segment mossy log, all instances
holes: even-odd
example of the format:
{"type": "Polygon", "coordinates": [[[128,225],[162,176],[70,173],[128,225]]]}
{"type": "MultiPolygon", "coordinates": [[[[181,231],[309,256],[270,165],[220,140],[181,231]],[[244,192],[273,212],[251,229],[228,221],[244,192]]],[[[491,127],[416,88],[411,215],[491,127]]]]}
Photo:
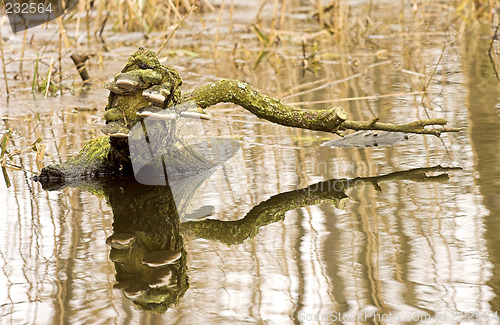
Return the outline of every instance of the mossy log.
{"type": "MultiPolygon", "coordinates": [[[[357,130],[379,130],[397,132],[439,135],[443,132],[456,132],[460,129],[443,127],[430,129],[424,127],[435,125],[442,126],[448,122],[444,119],[427,119],[405,124],[380,123],[376,117],[370,121],[347,121],[347,114],[340,106],[322,110],[302,109],[285,104],[256,90],[246,83],[236,80],[221,80],[198,88],[181,97],[180,88],[182,81],[178,72],[174,69],[162,65],[153,51],[141,47],[129,57],[125,66],[106,87],[110,92],[104,115],[106,123],[102,130],[106,135],[89,141],[78,154],[63,164],[51,165],[43,169],[38,179],[43,180],[60,180],[107,175],[133,175],[129,146],[132,139],[145,135],[148,145],[155,136],[155,155],[163,159],[152,168],[164,172],[166,159],[168,167],[176,173],[182,174],[192,171],[212,168],[213,164],[196,153],[177,131],[176,119],[181,117],[206,119],[211,116],[203,110],[218,103],[229,102],[239,105],[259,117],[280,125],[336,133],[340,130],[350,129],[357,130]],[[154,115],[163,119],[162,123],[146,129],[144,120],[154,115]],[[196,103],[194,108],[182,103],[196,103]],[[141,122],[142,128],[133,128],[141,122]]],[[[151,147],[148,153],[144,154],[144,160],[150,159],[151,147]]]]}
{"type": "Polygon", "coordinates": [[[377,117],[369,121],[357,121],[347,120],[347,113],[340,106],[322,110],[303,109],[284,104],[280,100],[268,96],[256,90],[248,84],[237,80],[224,80],[202,86],[183,96],[182,102],[193,100],[203,109],[218,103],[229,102],[239,105],[260,118],[286,126],[336,133],[340,130],[350,129],[355,130],[380,130],[384,131],[423,134],[431,134],[437,136],[444,132],[459,132],[459,128],[447,128],[425,129],[426,126],[436,125],[441,126],[447,124],[447,119],[433,119],[419,120],[409,123],[403,124],[381,123],[377,117]]]}

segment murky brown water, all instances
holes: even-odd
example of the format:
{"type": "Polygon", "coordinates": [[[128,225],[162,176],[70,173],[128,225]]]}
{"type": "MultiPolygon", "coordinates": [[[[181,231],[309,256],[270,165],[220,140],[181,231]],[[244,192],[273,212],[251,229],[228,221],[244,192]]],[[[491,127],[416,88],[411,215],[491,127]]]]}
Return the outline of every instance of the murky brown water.
{"type": "MultiPolygon", "coordinates": [[[[231,34],[227,20],[223,23],[215,66],[212,36],[214,26],[193,34],[199,27],[195,20],[168,46],[195,51],[199,56],[178,55],[169,57],[167,63],[181,71],[187,89],[221,77],[243,79],[265,92],[308,107],[342,105],[353,119],[369,119],[378,114],[383,121],[404,122],[427,117],[444,117],[464,132],[435,137],[414,135],[398,146],[383,148],[331,148],[319,146],[334,135],[276,126],[230,104],[210,109],[215,118],[205,128],[212,137],[229,137],[241,141],[242,150],[222,169],[213,174],[190,204],[215,206],[214,219],[241,222],[202,227],[167,216],[162,210],[162,189],[153,190],[127,183],[99,185],[101,196],[79,187],[47,192],[30,178],[37,170],[34,153],[27,153],[14,162],[25,170],[9,171],[12,187],[0,186],[2,202],[0,232],[0,317],[5,324],[137,324],[345,323],[430,324],[499,323],[500,295],[500,107],[499,87],[488,54],[490,28],[476,28],[460,37],[455,32],[415,33],[407,24],[377,25],[362,50],[343,47],[327,37],[317,38],[320,63],[307,62],[310,68],[320,68],[316,74],[301,67],[302,49],[299,35],[282,36],[280,48],[254,67],[261,48],[249,26],[259,7],[253,2],[236,2],[231,34]],[[159,236],[165,229],[183,252],[177,285],[156,296],[150,312],[140,309],[114,285],[123,279],[149,277],[111,253],[105,239],[117,232],[141,233],[145,239],[159,236]],[[439,63],[428,89],[429,108],[422,107],[420,93],[439,63]],[[439,165],[463,169],[428,171],[426,176],[410,170],[439,165]],[[325,190],[325,186],[343,184],[346,193],[325,190]],[[334,180],[359,178],[355,188],[334,180]],[[160,220],[159,230],[147,225],[148,221],[160,220]],[[349,101],[343,98],[368,97],[349,101]],[[138,209],[141,204],[149,204],[144,210],[138,209]],[[324,88],[306,92],[323,84],[324,88]]],[[[2,97],[0,133],[13,128],[12,146],[23,147],[40,136],[47,147],[44,164],[63,162],[100,131],[107,92],[98,85],[88,93],[45,99],[19,91],[8,101],[2,97]]],[[[154,41],[138,40],[125,45],[107,39],[115,47],[111,53],[103,53],[106,65],[92,64],[90,73],[104,80],[111,77],[138,45],[156,46],[154,41]]],[[[291,12],[281,29],[293,32],[318,28],[313,21],[297,20],[304,14],[291,12]]],[[[16,52],[20,35],[9,36],[11,55],[16,52]]],[[[204,15],[206,22],[215,21],[217,13],[204,15]]],[[[382,20],[389,7],[381,7],[378,13],[382,20]]],[[[307,51],[312,52],[312,41],[307,41],[307,51]]],[[[360,3],[353,10],[367,10],[360,3]]],[[[52,36],[50,30],[40,35],[52,36]]]]}

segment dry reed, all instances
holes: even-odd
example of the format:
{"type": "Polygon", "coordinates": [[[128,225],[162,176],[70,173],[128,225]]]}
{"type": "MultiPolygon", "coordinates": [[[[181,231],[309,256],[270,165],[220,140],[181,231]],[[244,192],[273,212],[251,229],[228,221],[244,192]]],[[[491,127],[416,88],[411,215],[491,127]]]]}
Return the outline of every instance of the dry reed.
{"type": "MultiPolygon", "coordinates": [[[[449,1],[431,0],[414,1],[410,11],[406,5],[407,1],[401,1],[401,12],[392,20],[397,20],[403,28],[399,33],[387,33],[389,23],[377,24],[372,16],[377,6],[382,6],[378,1],[370,1],[365,10],[361,12],[352,8],[347,0],[332,1],[325,5],[323,1],[309,0],[313,10],[308,10],[309,17],[317,19],[317,28],[306,32],[298,26],[287,25],[286,15],[291,12],[304,12],[303,2],[292,0],[273,0],[270,14],[266,18],[263,12],[266,1],[261,1],[254,21],[265,34],[269,41],[265,46],[265,58],[275,66],[279,66],[285,52],[297,48],[303,42],[307,45],[319,42],[319,52],[304,57],[306,65],[316,64],[314,60],[323,62],[332,40],[338,45],[338,50],[348,56],[348,52],[356,48],[362,49],[374,44],[373,36],[398,39],[407,39],[414,38],[416,43],[432,36],[443,37],[450,35],[450,30],[463,31],[477,22],[485,22],[493,23],[497,4],[492,0],[453,0],[449,1]]],[[[82,33],[82,29],[86,30],[87,51],[97,51],[91,45],[94,37],[102,46],[101,50],[108,51],[109,47],[104,38],[103,32],[125,33],[135,31],[140,31],[147,35],[154,32],[161,32],[162,41],[157,53],[162,51],[190,13],[194,11],[193,6],[200,7],[195,12],[203,25],[203,10],[216,11],[216,6],[209,0],[127,0],[123,1],[81,0],[76,10],[57,19],[58,32],[58,41],[52,50],[57,53],[59,75],[57,84],[61,88],[64,80],[63,71],[69,71],[69,68],[63,68],[64,62],[63,57],[75,51],[82,51],[81,46],[77,41],[82,33]],[[70,26],[71,38],[65,26],[70,26]]],[[[38,81],[39,75],[51,75],[54,68],[53,64],[48,64],[46,57],[53,58],[47,46],[37,49],[37,43],[27,39],[25,32],[20,53],[18,74],[23,75],[24,54],[28,45],[39,53],[38,70],[25,73],[38,81]],[[47,71],[39,69],[47,65],[47,71]]],[[[222,37],[221,32],[223,25],[228,28],[229,34],[233,32],[234,0],[227,5],[221,0],[218,4],[218,15],[216,21],[216,33],[212,36],[213,48],[213,57],[216,64],[219,59],[219,42],[222,37]],[[222,19],[227,13],[228,21],[222,19]]],[[[2,63],[7,95],[9,93],[8,78],[5,66],[12,61],[6,62],[2,45],[2,63]]],[[[410,70],[425,75],[424,63],[414,62],[410,70]]],[[[102,57],[101,53],[96,53],[96,57],[102,57]]],[[[244,46],[237,47],[245,51],[244,46]]]]}

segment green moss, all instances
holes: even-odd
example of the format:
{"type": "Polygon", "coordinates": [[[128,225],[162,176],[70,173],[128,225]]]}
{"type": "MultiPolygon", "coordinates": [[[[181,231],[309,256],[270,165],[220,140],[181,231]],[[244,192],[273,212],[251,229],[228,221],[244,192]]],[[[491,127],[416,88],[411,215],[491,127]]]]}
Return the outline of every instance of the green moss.
{"type": "Polygon", "coordinates": [[[145,69],[147,70],[139,70],[140,72],[141,79],[146,83],[157,84],[161,82],[163,78],[162,74],[153,70],[149,69],[145,69]]]}
{"type": "Polygon", "coordinates": [[[185,97],[183,101],[194,100],[199,107],[204,108],[223,102],[231,102],[241,106],[257,116],[275,123],[287,126],[303,128],[331,132],[336,131],[345,119],[346,115],[344,111],[339,107],[323,110],[307,110],[284,104],[278,99],[273,98],[259,92],[246,83],[236,80],[220,80],[218,82],[199,87],[185,97]]]}
{"type": "Polygon", "coordinates": [[[72,157],[67,163],[76,165],[93,166],[101,165],[106,162],[111,148],[110,145],[108,136],[101,136],[88,141],[76,156],[72,157]]]}
{"type": "Polygon", "coordinates": [[[101,136],[90,140],[86,143],[79,153],[63,164],[50,165],[43,168],[39,177],[42,179],[65,179],[78,178],[85,175],[94,175],[101,172],[106,172],[110,170],[109,155],[111,148],[109,141],[109,137],[105,136],[101,136]]]}
{"type": "Polygon", "coordinates": [[[140,48],[131,55],[121,73],[116,75],[115,78],[125,73],[130,75],[133,78],[142,82],[133,93],[124,95],[110,93],[105,114],[106,123],[114,121],[123,121],[128,128],[133,127],[139,120],[136,115],[138,110],[150,106],[150,102],[142,96],[142,90],[151,88],[160,89],[164,89],[165,93],[169,93],[165,107],[173,106],[179,103],[181,98],[180,86],[183,82],[177,70],[162,65],[156,56],[155,52],[144,48],[140,48]]]}

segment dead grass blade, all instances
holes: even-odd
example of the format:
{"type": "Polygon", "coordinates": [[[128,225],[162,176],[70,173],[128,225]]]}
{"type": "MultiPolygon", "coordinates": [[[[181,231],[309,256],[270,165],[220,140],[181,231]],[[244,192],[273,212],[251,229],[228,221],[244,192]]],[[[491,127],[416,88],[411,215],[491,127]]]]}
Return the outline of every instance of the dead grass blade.
{"type": "Polygon", "coordinates": [[[360,100],[381,99],[379,98],[395,97],[411,95],[419,95],[425,93],[422,91],[413,91],[415,92],[396,93],[380,95],[367,96],[361,97],[357,97],[337,99],[333,99],[316,101],[298,102],[286,103],[287,105],[291,105],[295,106],[302,105],[325,104],[337,102],[355,101],[360,100]]]}
{"type": "Polygon", "coordinates": [[[182,25],[185,20],[193,11],[197,9],[196,5],[195,7],[194,5],[182,18],[176,25],[172,32],[166,38],[158,50],[156,54],[157,54],[157,57],[175,33],[180,26],[182,25]]]}

